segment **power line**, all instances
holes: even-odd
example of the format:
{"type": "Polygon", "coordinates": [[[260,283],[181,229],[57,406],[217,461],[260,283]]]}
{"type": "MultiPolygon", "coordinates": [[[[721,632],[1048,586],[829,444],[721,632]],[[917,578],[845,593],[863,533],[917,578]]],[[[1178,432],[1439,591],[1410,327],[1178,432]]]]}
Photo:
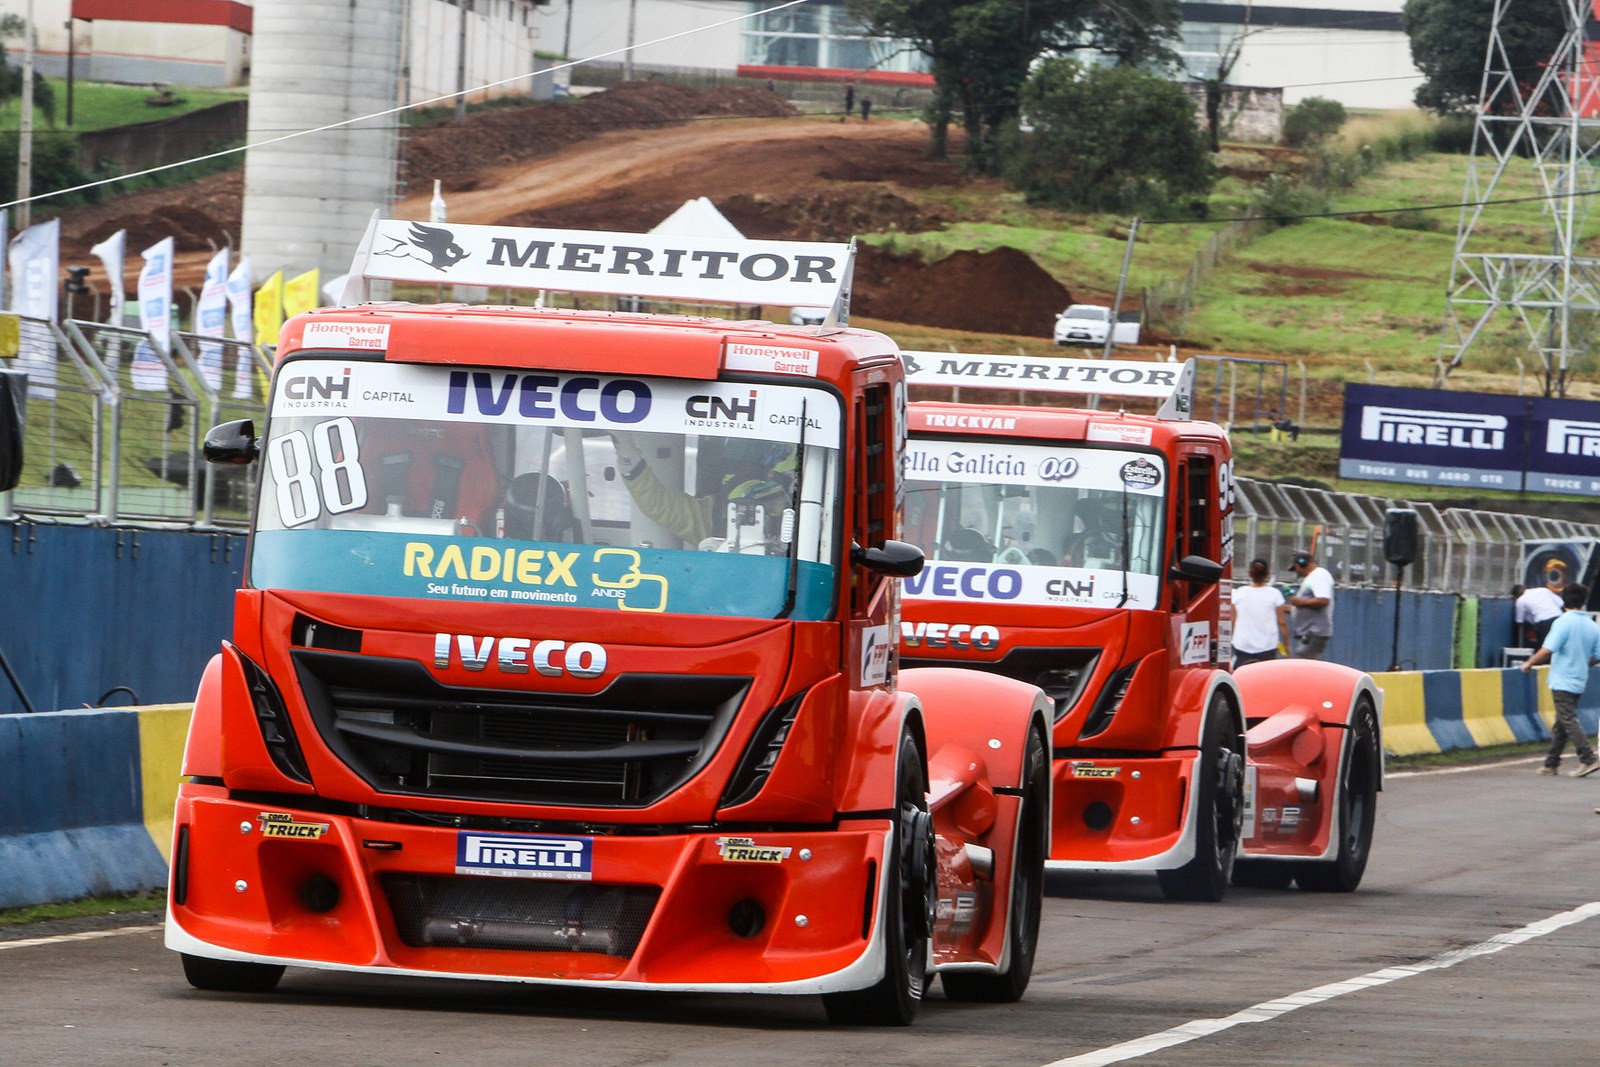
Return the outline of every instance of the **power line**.
{"type": "MultiPolygon", "coordinates": [[[[453,101],[461,97],[527,79],[527,72],[453,92],[308,129],[295,131],[252,143],[233,147],[175,162],[162,164],[126,174],[32,195],[26,195],[0,204],[0,210],[24,204],[30,204],[172,170],[189,165],[227,157],[250,150],[314,134],[332,131],[372,120],[453,101]]],[[[589,57],[583,60],[566,62],[547,69],[548,74],[625,54],[630,51],[662,44],[808,3],[813,0],[787,0],[771,7],[749,12],[589,57]]]]}

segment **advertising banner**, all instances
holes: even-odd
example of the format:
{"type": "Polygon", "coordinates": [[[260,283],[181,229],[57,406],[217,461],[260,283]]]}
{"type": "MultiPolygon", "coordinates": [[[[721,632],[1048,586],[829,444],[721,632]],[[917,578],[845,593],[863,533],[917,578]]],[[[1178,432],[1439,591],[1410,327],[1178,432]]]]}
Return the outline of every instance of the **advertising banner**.
{"type": "MultiPolygon", "coordinates": [[[[141,328],[162,352],[170,352],[170,344],[174,239],[169,236],[143,251],[144,264],[138,280],[138,303],[141,328]]],[[[167,388],[166,367],[148,342],[140,341],[130,371],[133,386],[138,390],[157,391],[167,388]]]]}
{"type": "MultiPolygon", "coordinates": [[[[27,317],[54,322],[57,316],[59,287],[59,218],[24,229],[10,244],[8,254],[11,281],[9,309],[27,317]]],[[[24,328],[17,366],[28,374],[28,396],[41,399],[54,399],[57,378],[55,346],[50,334],[24,328]]]]}
{"type": "Polygon", "coordinates": [[[1340,477],[1358,479],[1600,496],[1600,402],[1347,384],[1340,461],[1340,477]]]}
{"type": "MultiPolygon", "coordinates": [[[[226,286],[229,273],[229,251],[225,248],[216,253],[208,264],[202,289],[196,308],[194,330],[201,337],[220,338],[224,336],[226,320],[226,286]]],[[[209,386],[214,390],[221,389],[223,373],[223,344],[213,341],[202,341],[199,346],[199,360],[201,372],[209,386]]]]}

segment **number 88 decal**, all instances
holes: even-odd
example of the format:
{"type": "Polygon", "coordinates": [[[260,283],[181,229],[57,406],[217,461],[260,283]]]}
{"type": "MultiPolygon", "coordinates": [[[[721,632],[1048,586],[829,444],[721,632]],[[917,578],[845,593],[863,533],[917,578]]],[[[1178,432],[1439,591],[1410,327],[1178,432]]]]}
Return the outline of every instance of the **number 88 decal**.
{"type": "Polygon", "coordinates": [[[365,475],[359,463],[359,448],[354,423],[345,416],[315,425],[310,432],[295,430],[276,439],[270,447],[268,455],[280,518],[286,527],[300,526],[318,519],[325,509],[330,515],[361,509],[368,501],[365,475]]]}

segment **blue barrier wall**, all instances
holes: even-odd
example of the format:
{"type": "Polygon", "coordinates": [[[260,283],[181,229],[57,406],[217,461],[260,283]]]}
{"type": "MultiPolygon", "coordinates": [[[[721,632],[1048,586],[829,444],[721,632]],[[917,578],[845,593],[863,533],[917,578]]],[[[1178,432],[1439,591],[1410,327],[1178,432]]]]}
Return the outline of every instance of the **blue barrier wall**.
{"type": "Polygon", "coordinates": [[[146,826],[139,716],[129,710],[88,710],[0,716],[0,908],[159,888],[166,884],[166,865],[146,826]]]}
{"type": "MultiPolygon", "coordinates": [[[[105,702],[117,704],[191,701],[205,664],[231,632],[233,593],[242,581],[245,539],[240,533],[111,528],[18,522],[0,525],[0,604],[0,646],[36,710],[96,705],[112,687],[126,686],[138,695],[118,694],[105,702]]],[[[0,713],[25,710],[13,687],[0,676],[0,713]]]]}
{"type": "MultiPolygon", "coordinates": [[[[1326,659],[1370,672],[1387,671],[1394,662],[1395,596],[1393,589],[1337,588],[1335,597],[1334,633],[1326,659]]],[[[1456,614],[1460,600],[1455,594],[1403,591],[1400,604],[1399,665],[1408,670],[1448,669],[1455,665],[1454,640],[1456,614]]]]}

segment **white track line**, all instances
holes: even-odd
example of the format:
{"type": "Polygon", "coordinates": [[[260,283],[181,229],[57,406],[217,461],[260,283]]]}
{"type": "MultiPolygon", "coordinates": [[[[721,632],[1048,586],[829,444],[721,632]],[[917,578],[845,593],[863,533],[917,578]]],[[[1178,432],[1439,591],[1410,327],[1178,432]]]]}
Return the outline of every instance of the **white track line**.
{"type": "Polygon", "coordinates": [[[149,925],[82,932],[29,939],[6,941],[0,939],[0,951],[22,948],[65,943],[160,930],[162,924],[149,925]]]}
{"type": "Polygon", "coordinates": [[[1493,762],[1467,765],[1424,769],[1411,771],[1393,772],[1384,771],[1384,780],[1437,775],[1467,773],[1519,765],[1540,763],[1544,760],[1542,756],[1499,760],[1493,762]]]}
{"type": "Polygon", "coordinates": [[[1437,969],[1443,969],[1480,956],[1486,956],[1600,915],[1600,902],[1591,902],[1575,909],[1540,920],[1512,932],[1501,934],[1472,946],[1447,952],[1416,964],[1386,968],[1340,982],[1336,982],[1261,1003],[1223,1018],[1193,1020],[1171,1029],[1084,1054],[1054,1061],[1045,1067],[1095,1067],[1124,1062],[1246,1024],[1270,1021],[1295,1010],[1315,1005],[1343,995],[1375,987],[1437,969]]]}

